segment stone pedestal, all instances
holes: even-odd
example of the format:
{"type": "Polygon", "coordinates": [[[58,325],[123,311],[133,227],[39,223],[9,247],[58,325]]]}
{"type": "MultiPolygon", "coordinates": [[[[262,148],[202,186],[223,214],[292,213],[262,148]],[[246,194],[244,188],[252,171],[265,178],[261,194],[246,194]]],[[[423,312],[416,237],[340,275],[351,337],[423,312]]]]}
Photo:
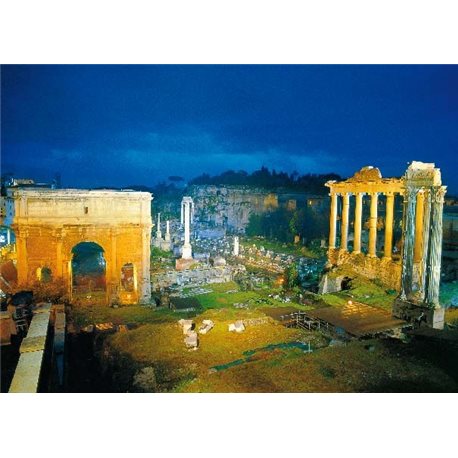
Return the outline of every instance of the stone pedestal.
{"type": "Polygon", "coordinates": [[[444,329],[445,312],[445,308],[434,308],[401,299],[397,299],[393,306],[393,316],[400,319],[410,322],[417,326],[427,326],[436,329],[444,329]]]}

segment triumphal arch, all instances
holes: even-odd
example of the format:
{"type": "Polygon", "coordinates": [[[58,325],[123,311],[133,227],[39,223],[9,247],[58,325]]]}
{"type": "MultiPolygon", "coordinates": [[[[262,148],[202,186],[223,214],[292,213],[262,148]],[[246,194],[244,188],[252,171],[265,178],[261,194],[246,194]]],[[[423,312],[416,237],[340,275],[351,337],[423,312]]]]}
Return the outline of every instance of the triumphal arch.
{"type": "Polygon", "coordinates": [[[142,303],[150,301],[150,241],[152,224],[151,215],[151,194],[144,192],[100,190],[52,189],[18,189],[13,192],[15,214],[12,227],[16,233],[18,282],[21,285],[30,285],[40,279],[45,272],[48,279],[63,279],[70,297],[74,295],[72,268],[72,260],[75,247],[85,243],[99,247],[103,255],[103,267],[105,271],[103,303],[142,303]],[[128,272],[130,283],[126,286],[125,276],[128,272]]]}
{"type": "Polygon", "coordinates": [[[397,317],[410,320],[424,318],[431,327],[443,327],[444,311],[439,302],[439,290],[441,266],[443,204],[446,187],[442,185],[440,170],[433,164],[413,161],[402,178],[382,178],[379,168],[371,167],[364,167],[351,178],[341,182],[331,181],[325,184],[330,188],[331,203],[328,260],[331,266],[347,266],[357,273],[379,281],[389,288],[395,289],[399,294],[393,308],[393,314],[397,317]],[[399,242],[393,245],[393,231],[399,227],[399,242]],[[395,217],[395,204],[396,200],[401,212],[397,221],[395,217]],[[362,243],[362,232],[368,233],[367,239],[362,243]]]}

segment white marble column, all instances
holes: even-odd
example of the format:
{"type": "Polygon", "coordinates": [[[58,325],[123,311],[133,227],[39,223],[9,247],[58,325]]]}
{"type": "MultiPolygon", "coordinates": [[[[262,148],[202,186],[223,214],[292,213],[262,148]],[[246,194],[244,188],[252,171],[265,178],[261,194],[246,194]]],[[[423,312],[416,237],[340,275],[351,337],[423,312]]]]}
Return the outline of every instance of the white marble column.
{"type": "Polygon", "coordinates": [[[166,222],[166,229],[165,238],[164,238],[166,242],[170,242],[171,238],[170,233],[170,224],[168,219],[166,222]]]}
{"type": "Polygon", "coordinates": [[[182,259],[192,259],[192,248],[190,242],[190,229],[191,211],[193,202],[191,197],[183,197],[184,215],[184,242],[182,254],[182,259]]]}
{"type": "Polygon", "coordinates": [[[156,238],[159,240],[162,239],[161,225],[160,214],[161,213],[158,213],[157,224],[156,238]]]}

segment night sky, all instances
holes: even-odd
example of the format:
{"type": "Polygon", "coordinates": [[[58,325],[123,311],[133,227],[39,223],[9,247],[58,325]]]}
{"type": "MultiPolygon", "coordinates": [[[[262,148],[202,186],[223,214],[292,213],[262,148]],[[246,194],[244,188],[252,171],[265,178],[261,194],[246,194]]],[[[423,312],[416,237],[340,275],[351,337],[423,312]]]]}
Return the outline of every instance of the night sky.
{"type": "Polygon", "coordinates": [[[458,66],[106,66],[1,66],[1,121],[2,173],[11,172],[18,176],[51,181],[58,172],[65,187],[85,187],[143,185],[151,186],[167,179],[168,175],[180,175],[188,179],[205,172],[213,174],[229,169],[253,171],[263,165],[277,170],[319,173],[335,172],[347,177],[364,165],[379,166],[383,176],[401,176],[412,159],[435,163],[442,171],[443,181],[449,188],[449,193],[458,194],[457,154],[458,150],[458,66]]]}

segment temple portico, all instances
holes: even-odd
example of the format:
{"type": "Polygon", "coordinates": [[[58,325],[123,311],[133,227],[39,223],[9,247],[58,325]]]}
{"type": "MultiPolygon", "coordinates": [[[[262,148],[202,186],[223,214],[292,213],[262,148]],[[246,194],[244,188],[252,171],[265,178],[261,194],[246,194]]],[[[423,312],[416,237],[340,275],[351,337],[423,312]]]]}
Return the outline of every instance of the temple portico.
{"type": "Polygon", "coordinates": [[[402,178],[382,178],[379,169],[372,167],[364,167],[352,177],[342,182],[330,181],[326,184],[330,189],[331,201],[328,260],[331,267],[347,264],[357,272],[372,279],[376,278],[387,286],[399,291],[399,300],[393,311],[396,316],[407,319],[405,313],[406,303],[413,315],[420,310],[436,310],[428,320],[433,327],[440,327],[441,315],[443,320],[439,299],[442,234],[442,212],[446,187],[442,186],[440,172],[434,165],[413,161],[402,178]],[[395,198],[403,199],[401,259],[393,259],[395,216],[395,198]],[[368,240],[366,252],[363,251],[362,236],[363,225],[368,228],[368,240]],[[369,205],[369,215],[363,222],[364,198],[369,205]],[[349,229],[353,225],[353,246],[349,248],[349,229]],[[378,233],[384,227],[383,241],[378,233]],[[378,249],[379,244],[384,246],[382,251],[378,249]],[[340,221],[340,234],[338,228],[338,221],[340,221]],[[354,208],[353,215],[350,208],[354,208]]]}

